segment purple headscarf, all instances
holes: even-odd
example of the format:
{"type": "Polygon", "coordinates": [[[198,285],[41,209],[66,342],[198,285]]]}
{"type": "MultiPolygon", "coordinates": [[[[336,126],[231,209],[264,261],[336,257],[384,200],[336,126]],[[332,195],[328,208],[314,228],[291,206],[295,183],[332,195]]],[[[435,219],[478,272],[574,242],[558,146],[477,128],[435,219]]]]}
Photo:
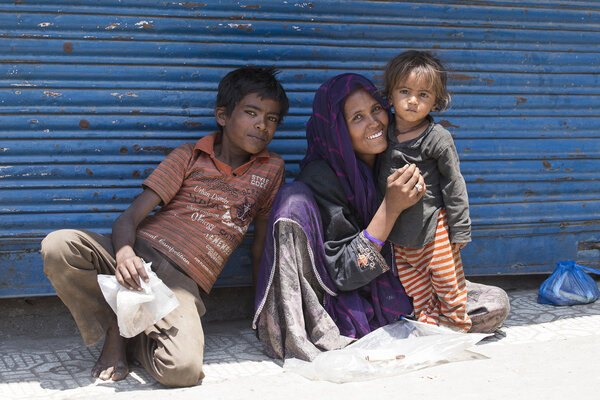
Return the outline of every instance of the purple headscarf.
{"type": "Polygon", "coordinates": [[[325,82],[317,91],[313,103],[313,113],[307,124],[306,133],[308,145],[307,153],[300,164],[301,168],[311,161],[318,159],[325,159],[336,173],[347,197],[366,227],[379,207],[372,168],[356,157],[343,113],[346,98],[354,91],[362,88],[371,94],[384,108],[388,112],[389,120],[393,120],[388,102],[383,98],[373,83],[364,76],[352,73],[345,73],[334,77],[325,82]]]}

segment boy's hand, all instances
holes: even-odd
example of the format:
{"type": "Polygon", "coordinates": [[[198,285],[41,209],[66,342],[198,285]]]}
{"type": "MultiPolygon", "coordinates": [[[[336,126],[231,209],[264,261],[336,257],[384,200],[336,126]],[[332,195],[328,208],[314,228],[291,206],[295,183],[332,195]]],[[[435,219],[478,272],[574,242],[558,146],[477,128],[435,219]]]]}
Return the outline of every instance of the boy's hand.
{"type": "Polygon", "coordinates": [[[115,274],[117,281],[123,286],[131,290],[141,291],[142,289],[140,282],[140,277],[146,282],[150,281],[142,262],[141,258],[137,256],[131,246],[123,246],[117,253],[115,258],[117,263],[115,274]]]}
{"type": "Polygon", "coordinates": [[[465,247],[466,247],[467,243],[452,243],[452,248],[454,252],[458,252],[459,251],[465,247]]]}
{"type": "Polygon", "coordinates": [[[116,251],[115,258],[117,264],[115,274],[118,282],[123,286],[132,290],[142,290],[139,278],[141,277],[147,283],[149,279],[143,266],[143,261],[134,253],[133,246],[136,240],[136,233],[137,227],[144,218],[160,203],[161,199],[153,190],[146,188],[134,201],[115,221],[113,225],[112,236],[113,247],[116,251]]]}

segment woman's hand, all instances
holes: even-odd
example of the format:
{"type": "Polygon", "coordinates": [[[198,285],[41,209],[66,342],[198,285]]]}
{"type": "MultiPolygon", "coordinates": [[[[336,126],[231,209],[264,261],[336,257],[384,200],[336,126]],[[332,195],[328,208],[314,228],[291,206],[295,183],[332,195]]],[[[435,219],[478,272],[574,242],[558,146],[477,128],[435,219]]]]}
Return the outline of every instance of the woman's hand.
{"type": "Polygon", "coordinates": [[[406,165],[392,173],[387,179],[387,186],[384,201],[389,212],[397,217],[405,210],[418,202],[422,197],[426,189],[424,181],[419,170],[414,164],[406,165]]]}
{"type": "MultiPolygon", "coordinates": [[[[386,240],[401,212],[412,206],[420,200],[425,192],[425,183],[417,167],[413,164],[402,167],[391,174],[387,179],[386,193],[382,202],[367,228],[369,235],[380,241],[386,240]]],[[[377,247],[380,248],[378,244],[373,244],[377,247]]]]}

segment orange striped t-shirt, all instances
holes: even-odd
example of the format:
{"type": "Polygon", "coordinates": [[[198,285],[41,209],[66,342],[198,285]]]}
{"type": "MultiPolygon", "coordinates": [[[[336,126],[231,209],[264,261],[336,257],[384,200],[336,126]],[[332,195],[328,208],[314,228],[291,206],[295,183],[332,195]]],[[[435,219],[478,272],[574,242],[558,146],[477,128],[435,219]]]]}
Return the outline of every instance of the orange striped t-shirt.
{"type": "Polygon", "coordinates": [[[253,219],[258,215],[268,216],[275,196],[284,180],[284,163],[280,155],[265,150],[251,157],[250,161],[235,170],[215,158],[213,147],[221,138],[221,133],[216,132],[202,138],[196,143],[185,143],[171,152],[141,185],[157,193],[162,201],[161,209],[146,218],[139,227],[136,235],[146,240],[188,274],[205,292],[209,292],[230,255],[240,244],[253,219]]]}

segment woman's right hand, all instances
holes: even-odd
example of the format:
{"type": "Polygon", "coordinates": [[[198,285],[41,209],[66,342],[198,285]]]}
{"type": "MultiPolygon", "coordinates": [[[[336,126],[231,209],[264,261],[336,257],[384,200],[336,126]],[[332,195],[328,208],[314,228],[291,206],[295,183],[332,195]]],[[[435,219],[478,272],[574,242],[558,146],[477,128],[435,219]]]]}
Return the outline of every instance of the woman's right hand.
{"type": "Polygon", "coordinates": [[[383,200],[389,213],[398,216],[405,210],[418,202],[422,197],[426,190],[425,184],[422,176],[419,170],[414,164],[406,165],[392,173],[387,179],[387,183],[386,192],[383,200]]]}

